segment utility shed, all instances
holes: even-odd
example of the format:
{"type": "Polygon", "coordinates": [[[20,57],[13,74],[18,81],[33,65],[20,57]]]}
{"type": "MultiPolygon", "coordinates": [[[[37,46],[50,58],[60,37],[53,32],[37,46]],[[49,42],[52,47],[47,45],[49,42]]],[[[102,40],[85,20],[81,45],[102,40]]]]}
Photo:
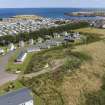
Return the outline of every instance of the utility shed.
{"type": "Polygon", "coordinates": [[[27,88],[21,88],[23,89],[18,89],[20,90],[10,92],[2,96],[0,96],[0,105],[34,105],[33,102],[33,98],[31,94],[31,91],[27,88]]]}

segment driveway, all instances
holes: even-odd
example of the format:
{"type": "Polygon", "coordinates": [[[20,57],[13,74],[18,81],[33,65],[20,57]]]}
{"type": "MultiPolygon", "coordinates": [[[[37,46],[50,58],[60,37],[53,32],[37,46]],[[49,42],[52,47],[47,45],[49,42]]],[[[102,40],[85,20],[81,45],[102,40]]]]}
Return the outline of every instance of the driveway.
{"type": "Polygon", "coordinates": [[[13,74],[11,74],[5,71],[6,67],[5,67],[8,63],[8,61],[14,52],[10,52],[5,55],[0,57],[0,86],[10,81],[16,80],[17,79],[17,75],[13,74]]]}

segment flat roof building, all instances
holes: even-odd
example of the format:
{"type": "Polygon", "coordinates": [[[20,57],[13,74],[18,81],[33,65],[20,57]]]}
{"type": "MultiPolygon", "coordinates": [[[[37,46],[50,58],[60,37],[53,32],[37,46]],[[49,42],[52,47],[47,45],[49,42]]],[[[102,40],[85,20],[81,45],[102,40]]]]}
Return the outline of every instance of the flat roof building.
{"type": "Polygon", "coordinates": [[[27,56],[27,53],[25,52],[20,52],[20,53],[17,58],[16,61],[19,62],[23,62],[27,56]]]}
{"type": "Polygon", "coordinates": [[[16,91],[13,91],[1,96],[0,97],[0,105],[34,105],[33,102],[33,98],[31,92],[28,88],[23,88],[16,91]]]}

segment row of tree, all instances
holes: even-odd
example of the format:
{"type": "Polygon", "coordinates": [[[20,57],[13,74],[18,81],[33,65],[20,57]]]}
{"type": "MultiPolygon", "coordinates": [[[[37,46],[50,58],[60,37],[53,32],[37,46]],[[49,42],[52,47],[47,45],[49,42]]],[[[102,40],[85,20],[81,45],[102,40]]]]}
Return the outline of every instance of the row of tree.
{"type": "Polygon", "coordinates": [[[1,36],[0,39],[0,45],[3,45],[1,46],[6,45],[11,42],[14,43],[18,43],[20,40],[27,41],[30,39],[32,39],[36,40],[40,37],[44,39],[46,38],[46,35],[52,36],[53,38],[53,33],[58,32],[56,33],[60,33],[64,31],[69,31],[75,29],[89,26],[90,25],[86,22],[80,22],[78,23],[74,23],[63,25],[57,27],[47,28],[49,29],[45,28],[41,29],[37,31],[26,33],[21,33],[17,35],[11,35],[1,36]]]}

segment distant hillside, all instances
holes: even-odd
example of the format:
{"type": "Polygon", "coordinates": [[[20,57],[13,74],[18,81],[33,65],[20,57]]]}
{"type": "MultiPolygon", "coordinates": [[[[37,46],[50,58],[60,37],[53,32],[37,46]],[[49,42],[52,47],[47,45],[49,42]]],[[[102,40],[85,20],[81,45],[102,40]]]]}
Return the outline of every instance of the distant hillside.
{"type": "Polygon", "coordinates": [[[20,19],[37,19],[41,18],[41,16],[33,15],[15,15],[17,16],[13,16],[13,18],[20,19]]]}
{"type": "Polygon", "coordinates": [[[105,16],[105,12],[100,12],[102,11],[96,12],[84,12],[80,11],[82,12],[76,12],[68,13],[64,13],[65,15],[70,16],[82,16],[86,17],[91,16],[105,16]]]}

